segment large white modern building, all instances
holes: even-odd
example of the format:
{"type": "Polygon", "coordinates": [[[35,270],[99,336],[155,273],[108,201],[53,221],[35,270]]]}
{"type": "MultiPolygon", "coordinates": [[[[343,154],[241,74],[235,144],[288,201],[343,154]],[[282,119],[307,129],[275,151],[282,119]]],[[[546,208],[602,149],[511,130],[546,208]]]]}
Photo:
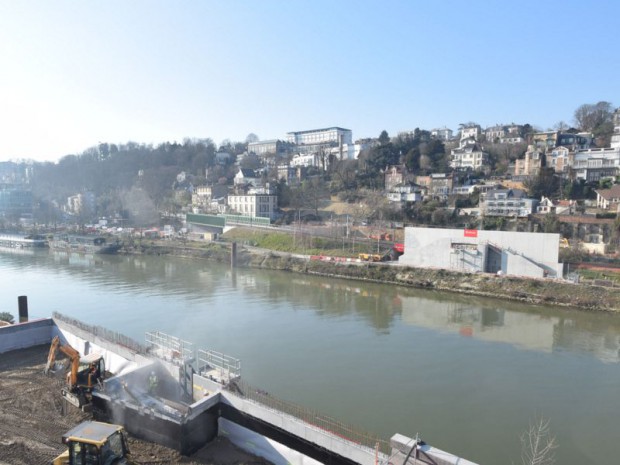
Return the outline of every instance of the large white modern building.
{"type": "Polygon", "coordinates": [[[262,156],[269,154],[278,154],[284,151],[284,144],[279,140],[273,139],[275,140],[268,140],[252,142],[248,143],[248,153],[253,153],[257,155],[262,156]]]}
{"type": "Polygon", "coordinates": [[[337,145],[342,144],[351,144],[353,143],[351,130],[338,127],[330,127],[321,129],[307,130],[287,133],[287,138],[288,142],[300,145],[331,144],[337,145]]]}
{"type": "Polygon", "coordinates": [[[405,252],[399,259],[399,264],[416,267],[439,268],[471,272],[483,272],[541,278],[546,277],[561,278],[563,266],[558,262],[560,234],[493,231],[462,229],[446,229],[407,227],[405,231],[405,252]]]}

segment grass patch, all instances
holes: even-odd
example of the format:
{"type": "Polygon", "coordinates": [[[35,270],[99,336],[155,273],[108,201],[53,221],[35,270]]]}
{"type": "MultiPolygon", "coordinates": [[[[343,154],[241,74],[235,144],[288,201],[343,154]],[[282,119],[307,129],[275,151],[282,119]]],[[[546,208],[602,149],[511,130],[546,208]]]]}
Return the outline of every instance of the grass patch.
{"type": "Polygon", "coordinates": [[[301,254],[306,255],[318,255],[348,257],[357,257],[357,252],[353,252],[349,250],[343,250],[342,240],[320,237],[316,237],[306,234],[296,234],[271,231],[255,230],[239,228],[235,228],[223,234],[222,239],[231,242],[237,242],[243,245],[269,249],[276,251],[301,254]]]}
{"type": "Polygon", "coordinates": [[[620,283],[620,272],[616,272],[609,270],[602,271],[594,270],[580,269],[578,272],[582,279],[591,280],[607,280],[612,281],[616,283],[620,283]]]}

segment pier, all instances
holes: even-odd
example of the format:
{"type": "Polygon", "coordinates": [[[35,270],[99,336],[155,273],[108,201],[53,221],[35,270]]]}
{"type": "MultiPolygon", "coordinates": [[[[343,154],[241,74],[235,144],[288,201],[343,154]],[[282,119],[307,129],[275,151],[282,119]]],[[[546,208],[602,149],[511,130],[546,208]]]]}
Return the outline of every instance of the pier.
{"type": "Polygon", "coordinates": [[[5,234],[0,234],[0,246],[4,247],[17,248],[41,248],[48,247],[48,241],[44,236],[40,235],[29,235],[5,234]]]}

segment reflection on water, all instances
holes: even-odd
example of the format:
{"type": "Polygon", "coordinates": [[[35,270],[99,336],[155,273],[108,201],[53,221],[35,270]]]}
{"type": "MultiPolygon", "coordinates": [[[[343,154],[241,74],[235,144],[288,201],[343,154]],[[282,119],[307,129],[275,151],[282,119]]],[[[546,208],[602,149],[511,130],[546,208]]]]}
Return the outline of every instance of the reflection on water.
{"type": "Polygon", "coordinates": [[[16,268],[40,266],[67,273],[71,278],[110,287],[113,293],[128,289],[166,296],[177,295],[190,300],[208,300],[221,287],[228,287],[273,303],[284,303],[294,308],[306,308],[323,317],[353,315],[366,322],[380,334],[388,334],[398,318],[407,325],[452,333],[489,342],[510,344],[521,349],[549,352],[560,350],[587,353],[605,362],[620,362],[620,318],[611,314],[582,312],[574,310],[531,306],[518,303],[410,289],[364,282],[337,280],[276,272],[235,269],[209,262],[169,259],[146,256],[120,256],[69,254],[61,252],[26,249],[0,248],[0,256],[3,262],[16,268]]]}
{"type": "Polygon", "coordinates": [[[517,463],[519,459],[519,435],[536,413],[549,417],[560,444],[558,464],[605,464],[615,452],[620,408],[616,399],[620,380],[620,316],[545,307],[431,291],[262,270],[234,269],[215,263],[171,257],[66,255],[49,250],[26,253],[0,252],[0,311],[17,311],[16,295],[28,295],[32,318],[48,316],[55,310],[92,324],[101,325],[142,341],[145,331],[159,330],[195,343],[197,347],[225,352],[243,360],[243,378],[278,396],[353,423],[387,437],[397,432],[413,436],[420,431],[424,440],[480,463],[517,463]]]}

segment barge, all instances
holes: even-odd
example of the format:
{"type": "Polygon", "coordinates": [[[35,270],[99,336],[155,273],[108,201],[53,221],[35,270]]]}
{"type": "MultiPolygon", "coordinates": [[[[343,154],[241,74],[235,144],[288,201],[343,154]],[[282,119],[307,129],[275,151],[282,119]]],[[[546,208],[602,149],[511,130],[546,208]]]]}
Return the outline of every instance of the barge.
{"type": "Polygon", "coordinates": [[[69,253],[96,254],[113,254],[117,253],[121,246],[120,241],[109,242],[106,237],[93,235],[71,235],[65,234],[54,237],[49,243],[49,247],[54,250],[63,251],[69,253]]]}

